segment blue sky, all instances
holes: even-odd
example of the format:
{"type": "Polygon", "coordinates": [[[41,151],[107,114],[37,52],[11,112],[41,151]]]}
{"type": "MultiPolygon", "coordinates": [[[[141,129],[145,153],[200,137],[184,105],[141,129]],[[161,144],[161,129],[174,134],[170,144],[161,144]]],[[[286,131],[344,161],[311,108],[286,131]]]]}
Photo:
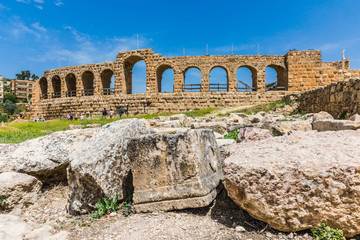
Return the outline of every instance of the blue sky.
{"type": "MultiPolygon", "coordinates": [[[[193,0],[171,1],[136,1],[106,0],[102,1],[66,0],[2,0],[0,4],[0,75],[13,78],[17,72],[28,69],[40,76],[44,70],[71,65],[92,63],[115,60],[117,51],[136,49],[138,33],[140,48],[151,48],[157,53],[167,56],[182,56],[184,47],[187,55],[205,55],[207,43],[210,55],[231,54],[231,45],[234,44],[234,53],[239,55],[256,54],[259,43],[261,54],[284,54],[290,49],[306,50],[311,49],[322,49],[323,62],[340,60],[342,48],[346,50],[345,56],[351,59],[351,68],[360,68],[360,2],[356,0],[316,1],[312,0],[274,1],[244,1],[236,0],[210,1],[193,0]]],[[[139,63],[135,67],[139,73],[134,74],[135,82],[142,79],[144,66],[139,63]]],[[[165,78],[171,78],[171,73],[165,72],[165,78]]],[[[164,88],[173,88],[169,82],[164,88]]],[[[214,76],[223,76],[220,71],[214,76]]],[[[134,89],[141,92],[140,86],[134,89]]],[[[191,74],[196,77],[197,73],[191,74]]]]}

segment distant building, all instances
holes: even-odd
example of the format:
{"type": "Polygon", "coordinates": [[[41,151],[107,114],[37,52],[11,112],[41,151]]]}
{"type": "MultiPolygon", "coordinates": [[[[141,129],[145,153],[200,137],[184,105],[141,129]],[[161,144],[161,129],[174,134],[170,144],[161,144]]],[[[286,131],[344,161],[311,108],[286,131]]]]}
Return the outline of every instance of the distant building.
{"type": "Polygon", "coordinates": [[[4,80],[6,78],[4,76],[0,75],[0,81],[4,80]]]}
{"type": "Polygon", "coordinates": [[[4,82],[0,80],[0,103],[3,103],[4,93],[4,82]]]}
{"type": "Polygon", "coordinates": [[[11,80],[11,85],[10,83],[11,90],[11,94],[17,96],[18,99],[23,100],[28,99],[30,94],[32,95],[35,82],[36,81],[30,80],[25,80],[13,79],[15,80],[11,80]]]}

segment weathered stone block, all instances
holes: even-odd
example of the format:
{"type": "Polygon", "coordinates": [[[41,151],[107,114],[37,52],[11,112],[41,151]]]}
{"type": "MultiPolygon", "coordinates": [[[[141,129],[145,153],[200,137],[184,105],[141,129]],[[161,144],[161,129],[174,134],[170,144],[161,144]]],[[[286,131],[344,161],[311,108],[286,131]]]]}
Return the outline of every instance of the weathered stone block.
{"type": "Polygon", "coordinates": [[[223,178],[223,176],[218,147],[213,132],[209,130],[189,130],[186,132],[175,134],[153,134],[136,137],[130,139],[127,146],[127,152],[128,158],[132,161],[131,165],[134,191],[133,196],[135,211],[140,212],[158,211],[202,207],[209,205],[216,196],[216,188],[223,178]]]}
{"type": "Polygon", "coordinates": [[[81,212],[89,212],[96,209],[96,203],[104,197],[114,197],[118,193],[120,201],[125,197],[131,185],[131,176],[130,165],[131,161],[127,153],[127,146],[129,138],[141,135],[151,133],[150,129],[146,128],[145,124],[137,119],[127,119],[114,122],[103,126],[98,133],[91,140],[74,151],[71,155],[70,159],[71,163],[68,169],[68,176],[69,192],[67,209],[70,214],[75,214],[81,212]]]}

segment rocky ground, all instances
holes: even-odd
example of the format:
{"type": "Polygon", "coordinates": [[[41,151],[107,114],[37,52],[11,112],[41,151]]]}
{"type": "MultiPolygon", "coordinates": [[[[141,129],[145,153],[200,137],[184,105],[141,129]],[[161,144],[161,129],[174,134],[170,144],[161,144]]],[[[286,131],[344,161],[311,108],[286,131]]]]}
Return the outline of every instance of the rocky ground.
{"type": "MultiPolygon", "coordinates": [[[[22,212],[18,213],[24,221],[29,222],[36,223],[37,228],[50,225],[53,229],[53,234],[63,231],[67,231],[69,233],[66,239],[76,240],[83,239],[155,239],[245,239],[249,240],[282,239],[313,239],[309,231],[297,233],[287,233],[276,231],[263,222],[255,220],[242,210],[229,198],[223,188],[213,203],[208,207],[193,209],[189,209],[178,211],[133,214],[126,216],[119,212],[117,214],[105,216],[92,222],[91,215],[73,216],[67,214],[65,208],[67,201],[67,195],[68,187],[61,185],[44,188],[42,197],[33,205],[22,212]]],[[[42,236],[48,236],[46,232],[42,236]]]]}
{"type": "MultiPolygon", "coordinates": [[[[308,229],[317,224],[323,216],[334,221],[328,223],[336,226],[337,219],[346,227],[350,237],[359,231],[357,187],[360,183],[357,158],[359,138],[360,116],[356,115],[347,120],[335,120],[326,112],[302,115],[296,113],[297,103],[271,111],[248,115],[241,113],[193,118],[181,114],[153,119],[118,123],[99,128],[72,130],[66,133],[60,132],[16,145],[0,145],[0,182],[8,179],[8,172],[26,173],[14,176],[9,184],[0,184],[0,199],[7,198],[8,209],[0,209],[0,239],[8,240],[21,239],[31,240],[80,239],[245,239],[251,240],[280,239],[314,239],[309,230],[295,232],[299,229],[308,229]],[[91,214],[70,215],[66,209],[72,209],[72,213],[92,208],[95,200],[104,192],[119,193],[123,184],[110,184],[119,181],[119,175],[128,173],[115,172],[115,168],[128,169],[119,159],[139,158],[138,154],[143,155],[137,164],[131,167],[134,186],[144,190],[153,189],[159,191],[144,194],[152,204],[151,209],[156,209],[157,202],[166,202],[169,198],[162,199],[157,197],[184,191],[189,193],[183,198],[191,203],[192,194],[199,196],[199,187],[178,188],[184,185],[181,179],[196,179],[202,172],[215,172],[218,178],[223,173],[213,158],[224,166],[225,180],[218,187],[218,196],[208,206],[202,202],[193,202],[206,207],[182,209],[181,204],[163,205],[161,209],[166,208],[183,210],[159,211],[155,210],[145,213],[132,213],[126,217],[121,211],[92,220],[91,214]],[[160,172],[158,167],[169,162],[188,163],[197,158],[206,159],[210,166],[180,164],[162,175],[171,177],[169,181],[142,171],[142,160],[149,165],[151,174],[160,172]],[[239,135],[233,139],[225,139],[235,131],[239,131],[239,135]],[[321,206],[317,207],[316,196],[322,194],[321,206]],[[159,183],[166,184],[166,192],[157,187],[159,183]],[[294,232],[287,233],[275,230],[272,226],[282,230],[286,229],[294,232]],[[264,222],[251,218],[249,212],[264,222]],[[140,140],[144,142],[141,147],[135,144],[140,140]],[[152,159],[165,159],[162,163],[152,159]],[[312,213],[319,218],[313,221],[312,213]],[[208,155],[210,145],[213,155],[208,155]],[[11,196],[15,191],[17,196],[11,196]],[[332,215],[332,210],[338,214],[332,215]]],[[[220,178],[215,181],[213,175],[203,175],[211,177],[216,188],[220,178]]],[[[200,179],[200,186],[208,184],[207,180],[200,179]]],[[[206,193],[216,190],[205,189],[206,193]]],[[[358,235],[350,239],[360,239],[358,235]]],[[[141,194],[135,190],[134,195],[141,194]]]]}

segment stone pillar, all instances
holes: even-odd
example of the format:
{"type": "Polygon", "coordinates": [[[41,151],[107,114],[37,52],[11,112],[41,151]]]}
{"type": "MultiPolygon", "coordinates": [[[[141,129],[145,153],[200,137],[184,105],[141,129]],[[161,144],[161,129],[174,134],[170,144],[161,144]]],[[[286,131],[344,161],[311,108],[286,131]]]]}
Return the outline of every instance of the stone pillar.
{"type": "Polygon", "coordinates": [[[183,92],[183,86],[185,79],[184,73],[175,69],[174,70],[174,92],[183,92]]]}
{"type": "Polygon", "coordinates": [[[209,72],[207,70],[203,69],[201,69],[201,92],[209,92],[209,72]]]}
{"type": "Polygon", "coordinates": [[[156,71],[155,67],[153,63],[146,63],[146,93],[157,93],[157,84],[156,71]]]}
{"type": "Polygon", "coordinates": [[[258,69],[257,76],[257,86],[258,92],[264,92],[266,91],[265,84],[266,86],[265,81],[265,68],[261,68],[263,69],[258,69]]]}
{"type": "Polygon", "coordinates": [[[76,80],[76,95],[77,97],[81,97],[81,93],[83,89],[82,78],[81,79],[81,74],[77,74],[76,76],[75,74],[76,80]]]}
{"type": "Polygon", "coordinates": [[[102,90],[101,77],[100,73],[96,72],[94,74],[94,96],[98,96],[102,95],[101,92],[102,90]]]}
{"type": "Polygon", "coordinates": [[[67,97],[66,96],[66,90],[67,92],[66,86],[65,77],[61,76],[60,75],[61,89],[61,98],[67,97]]]}
{"type": "Polygon", "coordinates": [[[236,70],[234,69],[229,69],[228,72],[228,77],[227,75],[228,81],[228,92],[237,92],[237,81],[236,70]]]}
{"type": "Polygon", "coordinates": [[[53,75],[49,80],[48,78],[48,90],[47,88],[48,92],[47,90],[48,94],[48,99],[51,99],[52,97],[52,95],[54,91],[53,90],[52,79],[53,75]]]}

